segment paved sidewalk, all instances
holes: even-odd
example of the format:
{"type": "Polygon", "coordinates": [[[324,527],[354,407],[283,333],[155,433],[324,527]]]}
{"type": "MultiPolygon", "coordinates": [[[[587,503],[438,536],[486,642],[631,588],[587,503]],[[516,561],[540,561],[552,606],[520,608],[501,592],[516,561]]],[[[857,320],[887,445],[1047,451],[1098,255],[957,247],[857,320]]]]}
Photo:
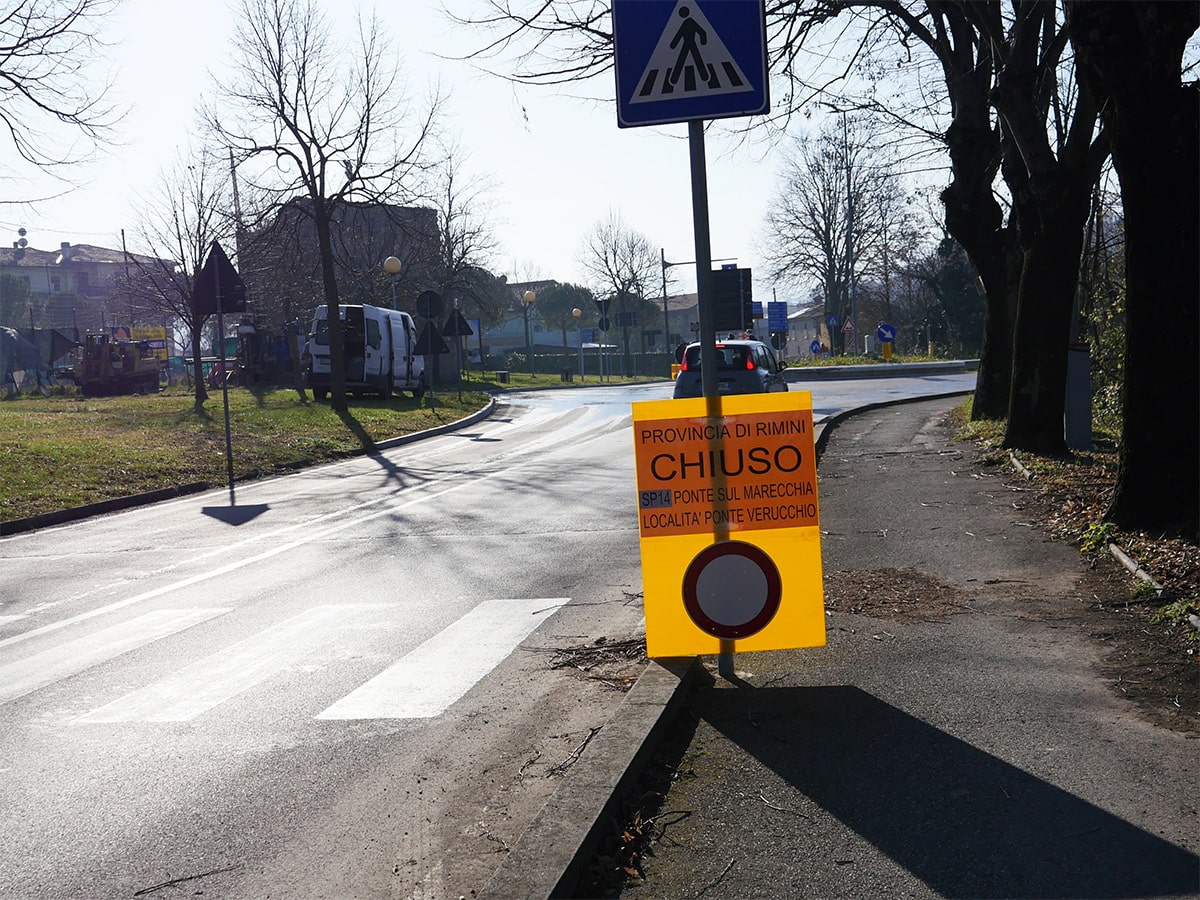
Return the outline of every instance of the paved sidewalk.
{"type": "Polygon", "coordinates": [[[1004,471],[977,468],[971,450],[954,444],[941,420],[957,399],[898,405],[851,416],[833,431],[818,468],[829,630],[827,648],[736,655],[737,678],[719,679],[709,658],[668,738],[684,749],[658,822],[671,822],[644,862],[646,881],[626,886],[621,896],[636,898],[1117,897],[1200,896],[1200,837],[1195,776],[1200,741],[1148,722],[1107,684],[1096,668],[1102,657],[1091,596],[1108,584],[1072,546],[1049,541],[1023,519],[1019,480],[1004,471]]]}

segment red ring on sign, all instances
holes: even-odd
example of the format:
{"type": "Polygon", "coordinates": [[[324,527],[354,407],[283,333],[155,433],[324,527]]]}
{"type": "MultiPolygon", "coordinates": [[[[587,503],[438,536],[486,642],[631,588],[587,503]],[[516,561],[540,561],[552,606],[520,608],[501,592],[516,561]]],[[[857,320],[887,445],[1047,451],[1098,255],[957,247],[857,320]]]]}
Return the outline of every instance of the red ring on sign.
{"type": "Polygon", "coordinates": [[[782,593],[782,581],[777,567],[768,555],[756,545],[738,541],[723,541],[709,546],[696,555],[685,572],[682,585],[684,607],[692,621],[705,633],[721,639],[741,639],[759,632],[771,621],[779,610],[782,593]],[[707,615],[701,606],[697,592],[699,581],[707,567],[716,560],[729,555],[739,556],[749,561],[759,569],[766,581],[766,594],[759,612],[744,623],[734,624],[718,622],[707,615]]]}

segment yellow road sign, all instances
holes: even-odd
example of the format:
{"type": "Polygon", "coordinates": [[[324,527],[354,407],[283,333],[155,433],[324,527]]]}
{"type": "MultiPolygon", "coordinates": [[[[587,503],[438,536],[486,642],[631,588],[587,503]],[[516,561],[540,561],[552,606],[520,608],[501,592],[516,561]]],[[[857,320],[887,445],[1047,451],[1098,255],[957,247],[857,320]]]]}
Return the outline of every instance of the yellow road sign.
{"type": "Polygon", "coordinates": [[[823,646],[825,633],[818,504],[811,393],[794,392],[716,397],[712,416],[704,398],[634,403],[633,412],[638,503],[648,655],[657,657],[718,653],[721,640],[736,640],[736,650],[748,651],[823,646]]]}

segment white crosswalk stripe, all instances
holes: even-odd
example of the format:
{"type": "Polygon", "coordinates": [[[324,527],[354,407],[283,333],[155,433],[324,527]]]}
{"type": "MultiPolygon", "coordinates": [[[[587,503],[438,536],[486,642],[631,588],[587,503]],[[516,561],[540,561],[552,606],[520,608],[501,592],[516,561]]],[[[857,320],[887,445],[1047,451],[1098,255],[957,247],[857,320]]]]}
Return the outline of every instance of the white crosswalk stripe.
{"type": "MultiPolygon", "coordinates": [[[[487,600],[315,716],[322,720],[421,719],[440,715],[503,661],[544,621],[568,602],[569,598],[487,600]]],[[[358,621],[390,619],[389,606],[360,604],[315,606],[73,719],[76,723],[188,722],[248,691],[277,674],[312,657],[329,642],[331,631],[358,621]]],[[[226,608],[157,610],[0,667],[0,705],[230,611],[226,608]]]]}
{"type": "Polygon", "coordinates": [[[191,627],[199,623],[228,612],[225,608],[157,610],[130,620],[0,667],[0,704],[8,702],[138,648],[191,627]]]}
{"type": "Polygon", "coordinates": [[[330,606],[312,608],[206,658],[198,661],[151,685],[122,697],[81,717],[79,722],[178,722],[190,720],[260,683],[311,652],[317,642],[324,640],[328,627],[365,607],[330,606]]]}
{"type": "Polygon", "coordinates": [[[322,720],[427,718],[438,715],[460,698],[503,660],[548,617],[568,602],[569,598],[511,599],[487,601],[416,648],[396,663],[318,715],[322,720]]]}

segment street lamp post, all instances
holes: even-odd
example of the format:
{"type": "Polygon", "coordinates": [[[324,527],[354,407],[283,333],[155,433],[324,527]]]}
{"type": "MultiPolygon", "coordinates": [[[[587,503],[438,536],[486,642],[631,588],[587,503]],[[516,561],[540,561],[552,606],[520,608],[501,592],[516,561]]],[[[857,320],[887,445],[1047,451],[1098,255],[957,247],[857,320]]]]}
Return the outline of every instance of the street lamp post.
{"type": "Polygon", "coordinates": [[[384,260],[383,265],[384,271],[390,276],[391,296],[391,307],[394,311],[397,307],[396,296],[396,280],[395,276],[399,274],[402,266],[401,262],[396,256],[389,256],[384,260]]]}
{"type": "Polygon", "coordinates": [[[581,321],[582,311],[578,308],[573,308],[571,314],[575,319],[577,324],[579,369],[581,382],[585,379],[583,360],[583,354],[581,321]]]}
{"type": "Polygon", "coordinates": [[[535,376],[532,338],[529,316],[532,306],[536,299],[536,294],[531,290],[527,290],[523,297],[526,335],[527,343],[527,352],[529,361],[531,378],[535,376]]]}

